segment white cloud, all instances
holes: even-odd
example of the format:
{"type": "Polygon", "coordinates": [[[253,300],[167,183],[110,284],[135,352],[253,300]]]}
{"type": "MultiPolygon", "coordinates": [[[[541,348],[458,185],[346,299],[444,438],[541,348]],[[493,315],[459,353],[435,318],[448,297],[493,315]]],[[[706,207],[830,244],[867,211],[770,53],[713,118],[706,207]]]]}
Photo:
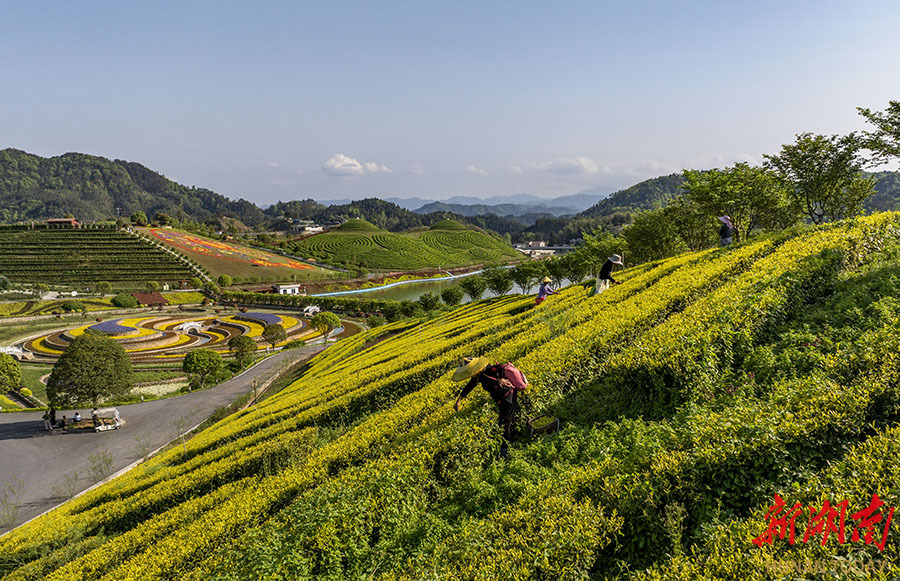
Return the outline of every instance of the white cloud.
{"type": "Polygon", "coordinates": [[[367,173],[393,173],[393,171],[385,165],[374,162],[369,162],[361,163],[357,159],[338,153],[333,156],[324,163],[322,170],[326,175],[337,176],[358,176],[367,173]]]}
{"type": "Polygon", "coordinates": [[[509,169],[510,173],[515,174],[522,174],[523,172],[522,168],[520,166],[514,165],[509,167],[509,169]]]}
{"type": "Polygon", "coordinates": [[[424,168],[418,165],[413,164],[408,167],[408,171],[413,174],[420,175],[424,175],[426,172],[424,168]]]}
{"type": "Polygon", "coordinates": [[[305,171],[302,169],[297,169],[296,172],[297,175],[305,175],[305,171]]]}
{"type": "Polygon", "coordinates": [[[382,164],[380,164],[373,162],[368,162],[363,164],[366,172],[373,173],[394,173],[391,169],[382,164]]]}
{"type": "Polygon", "coordinates": [[[488,173],[487,171],[479,168],[473,165],[470,165],[465,168],[466,172],[476,175],[487,175],[488,173]]]}
{"type": "Polygon", "coordinates": [[[558,175],[576,175],[593,174],[597,173],[601,170],[596,163],[588,157],[584,156],[577,156],[570,158],[558,158],[548,162],[538,163],[532,163],[532,167],[540,171],[558,175]]]}
{"type": "Polygon", "coordinates": [[[267,167],[274,168],[280,167],[278,163],[273,161],[270,161],[266,163],[267,167]]]}

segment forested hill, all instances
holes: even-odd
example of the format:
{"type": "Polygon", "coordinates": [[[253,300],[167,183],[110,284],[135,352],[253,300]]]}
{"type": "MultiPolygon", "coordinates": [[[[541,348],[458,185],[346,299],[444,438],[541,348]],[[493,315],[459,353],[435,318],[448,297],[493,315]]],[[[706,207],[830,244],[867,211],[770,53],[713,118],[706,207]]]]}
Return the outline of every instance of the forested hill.
{"type": "Polygon", "coordinates": [[[641,210],[651,209],[656,205],[665,205],[665,201],[672,197],[681,194],[684,177],[680,174],[670,174],[670,175],[649,179],[623,190],[618,191],[579,214],[578,217],[591,218],[606,216],[619,212],[626,212],[630,213],[641,210]]]}
{"type": "Polygon", "coordinates": [[[82,220],[99,220],[113,218],[118,214],[128,216],[137,211],[144,211],[150,218],[158,212],[166,213],[180,220],[209,221],[221,216],[231,216],[251,225],[263,223],[268,217],[254,204],[244,200],[233,201],[210,190],[183,186],[137,163],[77,153],[68,153],[54,158],[45,158],[14,149],[0,150],[0,222],[59,217],[69,213],[82,220]]]}

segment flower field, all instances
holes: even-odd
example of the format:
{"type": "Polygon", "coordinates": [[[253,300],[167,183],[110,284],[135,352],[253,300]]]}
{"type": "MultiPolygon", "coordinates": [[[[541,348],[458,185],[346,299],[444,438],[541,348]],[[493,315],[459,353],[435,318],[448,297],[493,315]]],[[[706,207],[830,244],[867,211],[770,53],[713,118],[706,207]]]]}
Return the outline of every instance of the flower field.
{"type": "Polygon", "coordinates": [[[334,276],[334,272],[310,265],[300,261],[255,248],[235,243],[217,240],[168,228],[139,228],[138,231],[144,234],[151,240],[175,249],[204,267],[215,277],[224,274],[241,277],[245,279],[256,277],[263,280],[276,281],[304,280],[334,276]]]}
{"type": "Polygon", "coordinates": [[[684,255],[622,272],[622,284],[591,298],[582,285],[570,286],[535,308],[531,297],[508,296],[465,305],[438,318],[389,324],[344,339],[313,359],[301,377],[285,390],[202,431],[182,447],[171,448],[112,481],[91,490],[0,539],[0,574],[5,579],[767,579],[784,562],[867,563],[893,576],[900,561],[900,534],[890,526],[883,549],[859,535],[852,541],[853,514],[839,515],[847,536],[837,534],[837,512],[816,518],[806,507],[823,507],[825,499],[865,508],[876,493],[888,508],[900,506],[900,473],[895,458],[900,449],[900,214],[882,214],[725,248],[684,255]],[[497,457],[501,439],[494,406],[480,389],[469,395],[457,415],[451,405],[460,386],[448,378],[459,359],[472,354],[515,363],[532,382],[521,401],[525,417],[547,412],[562,420],[558,434],[517,438],[506,461],[497,457]],[[799,539],[808,531],[809,542],[764,541],[774,495],[803,508],[796,520],[799,539]]]}

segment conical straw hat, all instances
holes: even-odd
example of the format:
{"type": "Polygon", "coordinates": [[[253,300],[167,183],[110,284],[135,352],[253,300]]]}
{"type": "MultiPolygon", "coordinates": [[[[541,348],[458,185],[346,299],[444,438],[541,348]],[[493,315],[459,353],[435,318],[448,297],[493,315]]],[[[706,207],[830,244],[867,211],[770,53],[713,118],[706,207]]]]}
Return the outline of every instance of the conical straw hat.
{"type": "Polygon", "coordinates": [[[451,379],[456,382],[468,379],[476,375],[489,365],[490,363],[489,359],[484,357],[478,357],[476,358],[465,358],[454,372],[451,379]]]}

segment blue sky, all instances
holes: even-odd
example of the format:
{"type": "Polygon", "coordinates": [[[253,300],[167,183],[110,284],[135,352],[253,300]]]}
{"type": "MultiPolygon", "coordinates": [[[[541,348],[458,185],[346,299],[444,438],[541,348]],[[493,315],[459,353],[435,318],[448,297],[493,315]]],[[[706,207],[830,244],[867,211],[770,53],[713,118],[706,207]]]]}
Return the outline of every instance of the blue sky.
{"type": "Polygon", "coordinates": [[[684,168],[720,167],[738,161],[758,162],[802,131],[831,134],[866,128],[854,107],[884,108],[890,99],[900,99],[900,42],[896,33],[900,2],[429,2],[402,2],[0,2],[0,144],[49,157],[71,151],[137,161],[180,182],[265,204],[281,199],[381,196],[443,198],[455,195],[563,195],[594,187],[611,190],[684,168]]]}

